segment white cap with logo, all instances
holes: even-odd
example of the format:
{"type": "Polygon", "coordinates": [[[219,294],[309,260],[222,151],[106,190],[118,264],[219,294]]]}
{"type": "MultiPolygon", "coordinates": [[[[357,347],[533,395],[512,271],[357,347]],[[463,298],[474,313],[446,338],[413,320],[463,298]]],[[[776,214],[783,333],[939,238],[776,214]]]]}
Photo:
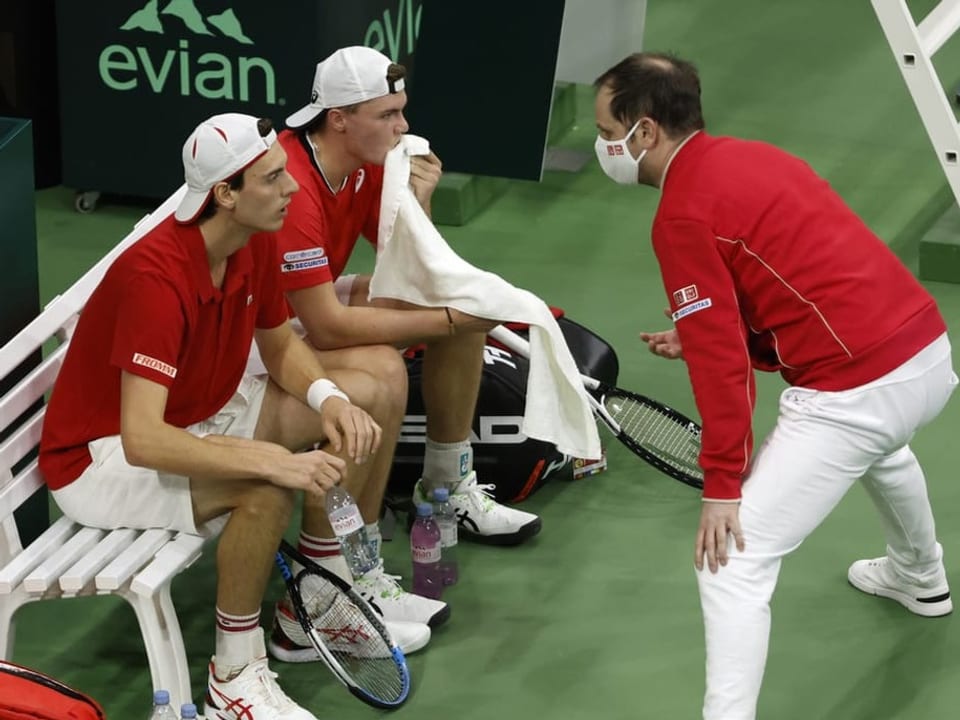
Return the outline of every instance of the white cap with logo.
{"type": "Polygon", "coordinates": [[[344,107],[403,91],[405,82],[401,79],[392,82],[387,80],[387,71],[392,62],[389,58],[378,51],[365,46],[351,46],[338,50],[317,65],[310,103],[288,117],[285,122],[289,128],[298,129],[307,125],[326,109],[344,107]]]}
{"type": "Polygon", "coordinates": [[[176,220],[183,223],[193,222],[209,200],[214,186],[239,174],[267,152],[276,139],[276,133],[273,129],[265,136],[261,136],[258,126],[258,118],[248,115],[236,113],[228,113],[213,116],[199,125],[183,144],[182,156],[187,192],[175,212],[176,220]]]}

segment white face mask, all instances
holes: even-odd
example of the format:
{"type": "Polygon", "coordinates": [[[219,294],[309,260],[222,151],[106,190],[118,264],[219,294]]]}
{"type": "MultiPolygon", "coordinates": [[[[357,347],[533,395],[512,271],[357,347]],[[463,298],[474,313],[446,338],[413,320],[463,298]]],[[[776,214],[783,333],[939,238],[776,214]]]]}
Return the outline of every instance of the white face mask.
{"type": "Polygon", "coordinates": [[[640,124],[639,119],[622,139],[608,142],[598,135],[595,144],[595,151],[600,165],[606,175],[619,184],[636,184],[638,180],[638,170],[639,164],[648,151],[644,148],[637,158],[633,158],[627,146],[628,142],[640,124]]]}

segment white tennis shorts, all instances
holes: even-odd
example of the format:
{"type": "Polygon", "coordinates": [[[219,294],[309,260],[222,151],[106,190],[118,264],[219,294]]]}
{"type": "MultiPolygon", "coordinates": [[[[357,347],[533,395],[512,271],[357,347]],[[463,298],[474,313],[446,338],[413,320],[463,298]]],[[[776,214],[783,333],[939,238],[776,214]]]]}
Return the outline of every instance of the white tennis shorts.
{"type": "MultiPolygon", "coordinates": [[[[126,460],[119,436],[107,436],[87,444],[93,461],[75,481],[52,493],[55,501],[66,516],[84,525],[108,529],[127,527],[140,529],[159,528],[202,534],[195,524],[189,478],[131,465],[126,460]]],[[[184,429],[196,436],[221,435],[253,439],[268,381],[266,376],[243,376],[234,395],[216,415],[184,429]]]]}

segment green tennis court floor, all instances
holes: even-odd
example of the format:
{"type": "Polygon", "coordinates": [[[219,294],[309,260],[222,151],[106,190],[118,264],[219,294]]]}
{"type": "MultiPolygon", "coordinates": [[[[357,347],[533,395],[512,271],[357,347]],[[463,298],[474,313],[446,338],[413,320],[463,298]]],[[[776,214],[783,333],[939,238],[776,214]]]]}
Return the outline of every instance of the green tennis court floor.
{"type": "MultiPolygon", "coordinates": [[[[523,505],[544,517],[544,531],[530,544],[514,549],[462,546],[460,583],[447,593],[454,615],[426,649],[410,658],[415,690],[396,718],[692,719],[700,716],[703,657],[702,627],[691,558],[699,505],[696,493],[658,474],[617,445],[608,443],[610,470],[582,481],[554,481],[523,505]]],[[[700,65],[709,130],[771,141],[806,158],[913,267],[918,237],[953,201],[869,4],[816,0],[794,4],[744,0],[735,4],[674,0],[649,6],[645,48],[677,51],[700,65]]],[[[856,487],[818,531],[785,563],[774,602],[772,641],[759,717],[780,720],[917,720],[960,716],[960,630],[954,617],[931,620],[914,617],[892,602],[866,597],[846,586],[846,567],[855,559],[883,553],[881,533],[866,495],[856,487]]],[[[692,414],[694,408],[683,365],[652,358],[635,338],[641,330],[661,328],[664,294],[647,238],[657,199],[655,191],[615,187],[592,162],[577,174],[550,172],[541,183],[512,182],[507,192],[465,226],[440,228],[455,249],[467,259],[535,292],[609,340],[620,354],[621,383],[692,414]]],[[[20,610],[14,661],[48,672],[100,699],[112,719],[145,717],[152,690],[134,614],[118,599],[89,598],[32,604],[20,610]]],[[[74,214],[70,190],[55,188],[37,193],[42,293],[47,300],[68,285],[126,233],[146,209],[105,203],[91,216],[74,214]]],[[[960,583],[960,492],[956,478],[959,407],[955,400],[936,423],[919,434],[913,446],[926,468],[950,577],[960,583]]],[[[173,590],[190,658],[196,699],[201,701],[214,629],[213,555],[209,552],[175,582],[173,590]]],[[[320,718],[366,718],[376,713],[353,699],[320,667],[275,665],[285,689],[320,718]]],[[[593,152],[591,92],[583,87],[577,124],[562,141],[570,149],[593,152]]],[[[755,430],[762,435],[773,423],[779,378],[761,377],[755,430]]],[[[929,284],[954,332],[960,322],[960,286],[929,284]]],[[[410,577],[405,532],[384,547],[389,570],[410,577]]],[[[267,620],[282,584],[276,577],[263,608],[267,620]]],[[[493,122],[509,122],[509,107],[490,111],[493,122]]],[[[941,61],[947,69],[958,58],[948,46],[941,61]]],[[[363,254],[351,266],[365,270],[373,258],[363,254]]]]}

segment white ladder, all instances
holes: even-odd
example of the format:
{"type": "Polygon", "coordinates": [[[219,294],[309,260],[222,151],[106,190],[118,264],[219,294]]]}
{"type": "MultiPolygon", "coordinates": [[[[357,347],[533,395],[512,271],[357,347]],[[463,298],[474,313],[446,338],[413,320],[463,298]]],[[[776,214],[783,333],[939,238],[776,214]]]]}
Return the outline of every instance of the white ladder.
{"type": "Polygon", "coordinates": [[[915,22],[906,0],[870,0],[947,179],[956,200],[960,205],[960,130],[949,100],[932,62],[933,55],[960,29],[960,0],[942,0],[919,24],[915,22]]]}

